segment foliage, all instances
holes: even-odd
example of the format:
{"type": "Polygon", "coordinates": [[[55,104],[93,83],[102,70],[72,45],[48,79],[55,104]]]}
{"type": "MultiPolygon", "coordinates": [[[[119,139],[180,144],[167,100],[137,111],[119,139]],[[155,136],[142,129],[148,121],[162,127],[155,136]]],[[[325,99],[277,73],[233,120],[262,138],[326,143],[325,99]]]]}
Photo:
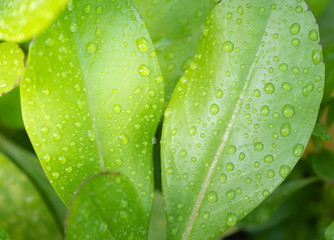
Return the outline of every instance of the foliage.
{"type": "Polygon", "coordinates": [[[0,49],[0,239],[253,239],[322,239],[333,239],[334,201],[334,147],[333,143],[334,101],[333,55],[334,37],[333,21],[334,0],[283,0],[221,0],[70,0],[53,1],[37,0],[1,0],[0,6],[0,49]]]}

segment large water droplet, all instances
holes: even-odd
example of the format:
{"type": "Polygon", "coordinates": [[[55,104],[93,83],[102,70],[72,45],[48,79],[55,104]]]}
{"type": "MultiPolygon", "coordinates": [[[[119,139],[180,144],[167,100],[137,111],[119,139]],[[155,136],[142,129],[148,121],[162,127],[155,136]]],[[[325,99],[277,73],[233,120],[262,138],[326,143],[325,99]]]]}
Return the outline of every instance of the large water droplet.
{"type": "Polygon", "coordinates": [[[287,177],[291,170],[291,168],[287,165],[283,165],[280,167],[279,174],[282,178],[283,178],[287,177]]]}
{"type": "Polygon", "coordinates": [[[218,114],[219,110],[219,106],[217,104],[213,104],[210,106],[210,110],[211,114],[215,115],[218,114]]]}
{"type": "Polygon", "coordinates": [[[295,35],[299,33],[300,31],[300,25],[297,23],[295,23],[291,25],[290,30],[291,34],[295,35]]]}
{"type": "Polygon", "coordinates": [[[238,221],[238,216],[233,213],[229,213],[227,216],[226,220],[226,224],[231,227],[232,226],[234,226],[238,221]]]}
{"type": "Polygon", "coordinates": [[[208,195],[208,201],[212,203],[214,203],[218,201],[218,196],[216,192],[215,191],[211,191],[208,195]]]}
{"type": "Polygon", "coordinates": [[[286,105],[282,108],[282,113],[284,117],[289,118],[293,116],[294,115],[294,111],[295,111],[293,106],[288,104],[286,105]]]}
{"type": "Polygon", "coordinates": [[[149,46],[148,42],[146,38],[143,37],[138,39],[137,38],[136,43],[138,48],[140,52],[145,53],[149,50],[149,46]]]}
{"type": "Polygon", "coordinates": [[[234,44],[230,41],[225,41],[223,44],[223,49],[227,52],[232,52],[234,49],[234,44]]]}
{"type": "Polygon", "coordinates": [[[300,157],[302,155],[304,148],[305,147],[301,144],[298,144],[294,147],[293,152],[293,156],[298,157],[300,157]]]}
{"type": "Polygon", "coordinates": [[[138,71],[141,76],[145,77],[150,75],[150,70],[146,65],[142,64],[138,67],[138,71]]]}
{"type": "Polygon", "coordinates": [[[280,129],[280,132],[281,136],[285,137],[290,135],[291,131],[291,129],[290,124],[286,123],[284,125],[283,123],[280,129]]]}

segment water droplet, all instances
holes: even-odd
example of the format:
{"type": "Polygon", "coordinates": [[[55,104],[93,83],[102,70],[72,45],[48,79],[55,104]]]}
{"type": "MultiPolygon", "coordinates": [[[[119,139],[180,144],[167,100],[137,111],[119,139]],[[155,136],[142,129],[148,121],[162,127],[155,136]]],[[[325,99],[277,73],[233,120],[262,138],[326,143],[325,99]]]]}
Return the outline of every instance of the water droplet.
{"type": "Polygon", "coordinates": [[[45,163],[46,163],[50,162],[51,158],[49,154],[45,154],[47,155],[44,155],[43,159],[45,163]]]}
{"type": "Polygon", "coordinates": [[[291,25],[290,30],[291,34],[295,35],[299,33],[300,31],[300,25],[297,23],[295,23],[291,25]]]}
{"type": "Polygon", "coordinates": [[[227,178],[226,174],[222,173],[224,174],[221,174],[219,180],[221,183],[225,183],[227,179],[227,178]]]}
{"type": "Polygon", "coordinates": [[[226,197],[231,200],[235,198],[236,192],[234,190],[230,190],[226,192],[226,197]]]}
{"type": "Polygon", "coordinates": [[[229,227],[230,225],[230,227],[235,225],[238,221],[238,216],[234,215],[236,214],[230,213],[227,215],[226,222],[229,227]]]}
{"type": "Polygon", "coordinates": [[[271,83],[266,83],[264,86],[264,90],[267,94],[271,94],[274,93],[275,89],[274,85],[271,83]]]}
{"type": "Polygon", "coordinates": [[[70,31],[73,33],[77,31],[78,27],[79,26],[75,23],[72,23],[70,27],[70,31]]]}
{"type": "Polygon", "coordinates": [[[59,156],[59,161],[63,166],[65,164],[67,160],[65,156],[61,156],[60,158],[59,156]]]}
{"type": "Polygon", "coordinates": [[[293,38],[291,41],[291,44],[296,47],[299,46],[300,42],[301,41],[297,38],[293,38]]]}
{"type": "Polygon", "coordinates": [[[298,144],[294,147],[293,152],[293,156],[298,157],[300,157],[302,155],[304,148],[305,147],[301,144],[298,144]]]}
{"type": "Polygon", "coordinates": [[[53,171],[52,176],[54,179],[58,179],[60,175],[59,174],[58,172],[54,172],[53,171]]]}
{"type": "Polygon", "coordinates": [[[288,104],[286,105],[282,108],[282,113],[284,117],[289,118],[293,116],[295,111],[293,106],[288,104]]]}
{"type": "Polygon", "coordinates": [[[218,201],[218,196],[216,192],[215,191],[211,191],[208,195],[208,201],[212,203],[214,203],[218,201]]]}
{"type": "Polygon", "coordinates": [[[317,41],[318,39],[318,34],[317,30],[314,29],[310,31],[309,34],[309,38],[314,41],[317,41]]]}
{"type": "Polygon", "coordinates": [[[87,130],[88,139],[91,141],[94,141],[96,137],[94,132],[90,130],[87,130]]]}
{"type": "Polygon", "coordinates": [[[282,89],[286,91],[290,91],[292,88],[290,84],[286,82],[282,83],[282,89]]]}
{"type": "Polygon", "coordinates": [[[264,158],[264,162],[269,163],[273,162],[273,156],[269,154],[270,155],[266,155],[264,158]]]}
{"type": "Polygon", "coordinates": [[[122,144],[126,145],[128,142],[128,141],[127,137],[123,134],[122,134],[118,136],[119,139],[122,144]]]}
{"type": "Polygon", "coordinates": [[[88,4],[84,6],[84,11],[85,13],[89,13],[90,12],[92,7],[91,4],[88,4]]]}
{"type": "Polygon", "coordinates": [[[140,66],[139,64],[138,70],[139,74],[144,77],[149,76],[150,74],[150,70],[146,65],[142,64],[140,66]]]}
{"type": "Polygon", "coordinates": [[[261,114],[264,116],[268,116],[269,112],[269,106],[266,106],[266,105],[262,107],[261,110],[261,114]]]}
{"type": "Polygon", "coordinates": [[[234,154],[236,151],[236,147],[233,145],[231,145],[228,150],[230,154],[234,154]]]}
{"type": "Polygon", "coordinates": [[[89,42],[88,44],[87,42],[86,48],[89,53],[94,53],[95,52],[97,47],[96,46],[94,43],[89,42]]]}
{"type": "Polygon", "coordinates": [[[290,135],[291,131],[291,129],[290,124],[286,123],[284,125],[283,123],[280,129],[280,132],[281,136],[286,137],[290,135]]]}
{"type": "Polygon", "coordinates": [[[317,65],[321,62],[322,58],[322,54],[321,50],[313,50],[312,52],[312,56],[313,64],[316,65],[317,65]]]}
{"type": "Polygon", "coordinates": [[[288,65],[284,63],[279,65],[279,70],[282,71],[286,71],[288,69],[288,65]]]}
{"type": "Polygon", "coordinates": [[[239,155],[239,160],[241,160],[241,161],[245,159],[245,153],[241,152],[239,155]]]}
{"type": "Polygon", "coordinates": [[[155,78],[155,80],[158,84],[159,83],[163,82],[163,77],[161,75],[157,75],[155,78]]]}
{"type": "Polygon", "coordinates": [[[262,196],[264,197],[268,197],[270,194],[270,190],[269,192],[266,188],[264,191],[263,189],[262,196]]]}
{"type": "Polygon", "coordinates": [[[95,34],[97,38],[98,36],[98,38],[102,35],[102,31],[100,27],[98,27],[100,26],[96,27],[95,34]]]}
{"type": "Polygon", "coordinates": [[[113,108],[113,110],[115,113],[119,113],[121,110],[121,109],[120,105],[116,104],[115,104],[113,108]]]}
{"type": "Polygon", "coordinates": [[[256,142],[254,145],[256,151],[262,151],[264,147],[264,145],[260,142],[256,142]]]}
{"type": "Polygon", "coordinates": [[[304,97],[308,97],[309,93],[313,91],[314,89],[314,84],[310,82],[311,83],[309,83],[305,86],[303,87],[302,92],[302,93],[304,97]]]}
{"type": "Polygon", "coordinates": [[[270,169],[269,169],[267,173],[267,175],[269,178],[273,178],[275,175],[275,174],[274,170],[270,169]]]}
{"type": "Polygon", "coordinates": [[[144,53],[148,52],[149,48],[149,46],[148,42],[146,38],[142,37],[143,38],[140,38],[136,40],[137,48],[138,48],[140,52],[144,53]]]}
{"type": "Polygon", "coordinates": [[[54,132],[53,137],[55,141],[59,141],[61,137],[59,133],[55,133],[54,132]]]}
{"type": "Polygon", "coordinates": [[[218,105],[217,104],[213,104],[210,106],[210,110],[211,114],[215,115],[218,114],[219,110],[220,110],[218,105]]]}
{"type": "Polygon", "coordinates": [[[164,111],[164,116],[167,120],[168,119],[172,116],[172,111],[173,113],[172,108],[166,108],[165,113],[164,111]]]}
{"type": "Polygon", "coordinates": [[[226,170],[229,171],[233,171],[234,169],[234,164],[230,162],[226,164],[226,170]]]}
{"type": "Polygon", "coordinates": [[[283,165],[281,167],[280,166],[279,175],[283,178],[287,177],[289,174],[291,170],[291,168],[287,165],[283,165]]]}
{"type": "Polygon", "coordinates": [[[49,130],[48,129],[45,125],[43,128],[42,126],[41,133],[43,134],[47,134],[49,130]]]}
{"type": "Polygon", "coordinates": [[[193,126],[189,128],[189,133],[192,137],[193,136],[196,134],[197,127],[195,126],[193,126]]]}
{"type": "Polygon", "coordinates": [[[234,44],[230,41],[225,41],[223,44],[223,49],[227,52],[232,52],[234,49],[234,44]]]}
{"type": "Polygon", "coordinates": [[[216,97],[218,98],[222,98],[223,96],[223,91],[220,89],[218,89],[216,93],[216,97]]]}

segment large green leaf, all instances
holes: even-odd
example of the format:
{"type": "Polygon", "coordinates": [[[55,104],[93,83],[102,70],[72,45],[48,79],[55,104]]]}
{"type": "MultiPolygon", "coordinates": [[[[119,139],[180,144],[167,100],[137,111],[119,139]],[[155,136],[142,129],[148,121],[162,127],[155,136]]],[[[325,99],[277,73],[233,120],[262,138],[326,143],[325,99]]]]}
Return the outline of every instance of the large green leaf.
{"type": "Polygon", "coordinates": [[[138,193],[141,197],[147,213],[150,212],[153,196],[152,139],[160,119],[163,105],[163,84],[160,70],[153,46],[144,23],[130,1],[104,1],[75,0],[70,9],[64,12],[56,23],[44,34],[37,37],[30,48],[28,63],[21,85],[21,98],[24,122],[30,138],[48,177],[59,195],[66,204],[69,202],[76,188],[85,178],[96,173],[109,170],[121,172],[134,182],[138,193]]]}
{"type": "Polygon", "coordinates": [[[326,229],[325,234],[326,240],[334,240],[334,222],[326,229]]]}
{"type": "Polygon", "coordinates": [[[0,97],[14,88],[18,83],[23,72],[24,66],[24,54],[17,44],[10,42],[4,42],[0,44],[0,97]]]}
{"type": "Polygon", "coordinates": [[[321,15],[324,10],[329,3],[329,0],[306,0],[306,2],[314,15],[317,18],[321,15]]]}
{"type": "Polygon", "coordinates": [[[60,11],[62,11],[65,7],[68,4],[69,0],[0,0],[0,40],[12,41],[21,42],[28,40],[34,36],[39,34],[47,28],[57,17],[60,11]]]}
{"type": "Polygon", "coordinates": [[[145,211],[140,198],[133,183],[123,175],[118,173],[103,173],[90,178],[84,182],[76,192],[69,207],[69,212],[66,224],[66,239],[69,240],[92,240],[90,239],[98,240],[117,239],[121,240],[126,239],[147,239],[148,229],[148,223],[146,220],[145,211]]]}
{"type": "Polygon", "coordinates": [[[35,187],[23,173],[5,157],[0,152],[0,224],[14,240],[27,240],[44,239],[57,240],[62,239],[62,234],[57,225],[46,204],[39,194],[38,190],[35,187]]]}
{"type": "Polygon", "coordinates": [[[162,71],[165,81],[165,94],[166,100],[170,99],[173,90],[176,84],[193,59],[199,44],[205,22],[206,17],[218,0],[170,0],[166,1],[146,0],[133,0],[134,3],[147,25],[156,48],[162,71]]]}
{"type": "Polygon", "coordinates": [[[227,0],[219,3],[209,15],[200,46],[194,60],[176,87],[169,105],[165,112],[162,144],[163,172],[163,185],[165,204],[167,212],[169,239],[212,239],[235,224],[266,198],[287,176],[302,154],[315,124],[323,92],[324,78],[324,68],[318,30],[314,17],[304,1],[255,0],[247,3],[241,0],[227,0]]]}

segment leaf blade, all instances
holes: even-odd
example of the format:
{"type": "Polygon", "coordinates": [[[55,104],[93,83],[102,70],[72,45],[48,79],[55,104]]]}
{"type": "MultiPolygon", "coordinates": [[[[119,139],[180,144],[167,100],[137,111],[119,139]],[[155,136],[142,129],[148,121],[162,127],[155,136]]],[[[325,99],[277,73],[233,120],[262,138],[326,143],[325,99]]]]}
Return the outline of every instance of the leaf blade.
{"type": "Polygon", "coordinates": [[[167,213],[171,220],[168,225],[170,239],[211,239],[223,232],[242,218],[280,184],[300,157],[313,129],[322,96],[324,75],[324,68],[315,20],[305,4],[297,4],[292,1],[285,3],[292,9],[297,9],[289,16],[285,15],[283,21],[282,16],[287,7],[277,1],[257,1],[246,4],[241,1],[226,1],[219,3],[209,15],[200,46],[194,60],[178,84],[168,107],[165,112],[162,147],[163,168],[163,186],[167,213]],[[311,69],[316,75],[304,73],[307,78],[301,87],[297,83],[306,68],[311,69]],[[182,224],[176,225],[179,211],[182,211],[184,219],[182,224]],[[295,55],[297,51],[305,53],[304,62],[295,55]],[[310,112],[300,111],[304,106],[309,106],[310,112]],[[294,122],[297,117],[306,120],[302,123],[294,122]],[[292,92],[299,101],[297,106],[293,99],[292,92]],[[316,54],[320,57],[316,60],[311,58],[316,54]],[[314,77],[318,80],[314,85],[314,77]],[[283,43],[283,38],[288,44],[283,43]]]}
{"type": "Polygon", "coordinates": [[[49,179],[64,202],[68,204],[77,186],[86,178],[99,172],[111,170],[121,172],[137,184],[137,190],[143,201],[149,216],[152,200],[153,190],[152,157],[152,139],[159,121],[163,104],[163,86],[161,74],[152,43],[143,22],[130,1],[114,2],[98,1],[84,1],[73,1],[73,8],[64,12],[56,23],[44,34],[36,38],[31,47],[28,65],[21,86],[23,116],[26,128],[36,151],[49,179]],[[44,66],[38,66],[43,60],[44,66]]]}

